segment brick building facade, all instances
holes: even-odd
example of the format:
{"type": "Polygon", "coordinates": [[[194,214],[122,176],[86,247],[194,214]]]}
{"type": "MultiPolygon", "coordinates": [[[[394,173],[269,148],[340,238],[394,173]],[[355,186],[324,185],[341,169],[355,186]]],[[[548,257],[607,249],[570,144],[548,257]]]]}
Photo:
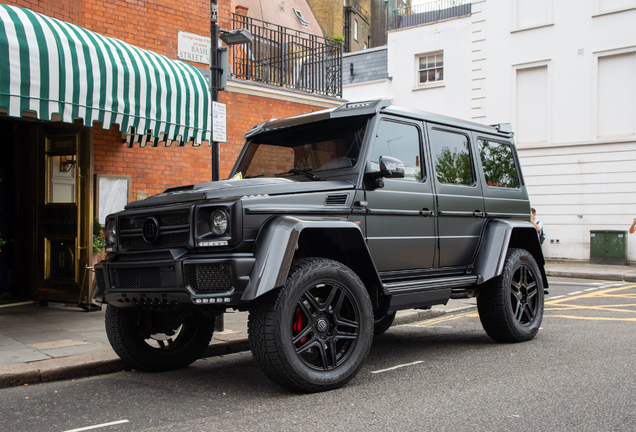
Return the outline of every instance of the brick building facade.
{"type": "MultiPolygon", "coordinates": [[[[0,106],[0,128],[4,128],[5,136],[15,136],[4,145],[14,145],[15,155],[12,162],[6,162],[12,182],[13,196],[2,204],[16,206],[11,222],[13,227],[9,234],[3,232],[3,239],[13,240],[5,250],[10,250],[9,281],[14,296],[43,300],[67,301],[77,298],[91,281],[85,266],[90,265],[92,245],[88,239],[97,209],[95,205],[97,192],[94,180],[97,175],[130,175],[130,200],[134,201],[175,186],[212,181],[212,151],[207,142],[197,146],[190,143],[167,146],[160,142],[158,146],[136,144],[131,149],[124,141],[125,133],[115,124],[104,130],[98,120],[89,129],[77,124],[73,128],[80,130],[82,151],[90,156],[85,161],[80,175],[78,170],[76,187],[86,191],[76,203],[78,209],[70,225],[79,227],[69,230],[61,225],[50,225],[51,221],[64,220],[67,209],[62,205],[51,205],[40,191],[49,189],[49,151],[45,152],[41,139],[43,128],[49,126],[61,127],[60,122],[38,121],[27,114],[17,119],[3,114],[0,106]],[[75,264],[67,279],[49,277],[54,254],[64,238],[75,245],[68,257],[75,264]],[[12,275],[29,275],[18,282],[12,275]],[[32,165],[28,170],[21,168],[26,161],[32,165]]],[[[162,55],[170,59],[177,59],[178,31],[207,36],[210,32],[210,3],[206,1],[158,0],[131,2],[120,0],[60,0],[55,2],[28,0],[0,0],[3,4],[26,8],[39,13],[162,55]]],[[[267,119],[285,117],[336,106],[342,102],[338,99],[244,81],[229,80],[226,91],[220,92],[219,100],[227,105],[227,142],[220,145],[220,179],[227,177],[244,142],[244,134],[253,126],[267,119]]],[[[219,24],[222,29],[232,29],[233,1],[219,1],[219,24]]],[[[199,63],[189,63],[205,71],[208,67],[199,63]]],[[[78,167],[83,156],[77,155],[78,167]]]]}

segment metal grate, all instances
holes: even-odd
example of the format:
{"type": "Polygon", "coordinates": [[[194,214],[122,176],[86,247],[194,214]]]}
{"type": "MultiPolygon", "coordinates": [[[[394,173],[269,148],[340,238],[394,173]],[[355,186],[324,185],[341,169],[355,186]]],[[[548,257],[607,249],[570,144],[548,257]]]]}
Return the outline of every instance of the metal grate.
{"type": "Polygon", "coordinates": [[[171,214],[149,214],[141,216],[127,217],[120,218],[120,230],[127,230],[142,229],[144,221],[149,217],[156,217],[161,226],[169,226],[190,225],[190,215],[189,211],[171,214]]]}
{"type": "Polygon", "coordinates": [[[255,38],[251,44],[234,45],[230,46],[233,78],[260,82],[271,85],[284,87],[307,92],[336,97],[342,96],[342,46],[340,42],[312,34],[274,24],[238,14],[233,14],[232,23],[234,29],[247,28],[255,38]]]}
{"type": "MultiPolygon", "coordinates": [[[[189,241],[189,229],[188,231],[164,234],[160,232],[160,236],[156,242],[152,244],[152,247],[169,247],[182,245],[186,245],[189,241]]],[[[144,241],[141,235],[135,235],[125,236],[120,236],[122,247],[130,249],[131,248],[143,248],[151,246],[144,241]]]]}
{"type": "Polygon", "coordinates": [[[198,292],[226,292],[232,290],[232,283],[230,269],[229,265],[219,264],[214,264],[212,265],[188,265],[187,273],[189,277],[189,282],[193,289],[198,292]]]}
{"type": "Polygon", "coordinates": [[[119,219],[120,235],[120,241],[123,248],[130,249],[164,248],[171,247],[184,246],[188,244],[190,237],[190,210],[171,213],[152,213],[127,217],[122,217],[119,219]],[[144,222],[150,217],[155,217],[159,223],[159,235],[157,240],[151,244],[146,243],[142,236],[142,230],[144,222]]]}
{"type": "Polygon", "coordinates": [[[472,0],[437,0],[427,3],[407,7],[399,8],[393,12],[393,18],[389,23],[390,29],[396,29],[444,20],[451,18],[469,15],[472,13],[472,0]]]}
{"type": "Polygon", "coordinates": [[[135,268],[128,269],[124,268],[111,270],[112,280],[116,288],[136,289],[141,288],[169,288],[177,286],[177,279],[175,271],[172,266],[163,266],[159,267],[135,268]]]}
{"type": "Polygon", "coordinates": [[[345,205],[347,201],[348,196],[347,194],[343,194],[341,195],[333,195],[327,196],[325,203],[325,205],[332,206],[341,205],[345,205]]]}

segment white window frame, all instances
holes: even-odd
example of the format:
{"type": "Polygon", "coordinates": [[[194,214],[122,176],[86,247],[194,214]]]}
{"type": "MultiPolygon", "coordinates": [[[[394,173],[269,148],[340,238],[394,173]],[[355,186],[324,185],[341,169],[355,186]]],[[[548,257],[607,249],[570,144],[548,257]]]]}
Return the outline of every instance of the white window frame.
{"type": "Polygon", "coordinates": [[[292,8],[295,15],[299,21],[302,26],[307,27],[309,23],[309,21],[305,19],[301,12],[301,11],[298,10],[294,8],[292,8]]]}
{"type": "Polygon", "coordinates": [[[549,0],[548,13],[548,17],[546,22],[542,23],[538,23],[533,25],[522,27],[518,26],[518,0],[512,0],[512,28],[511,33],[529,30],[539,28],[550,26],[554,26],[554,4],[553,0],[549,0]]]}
{"type": "Polygon", "coordinates": [[[357,41],[358,41],[358,23],[357,19],[354,19],[354,40],[357,41]]]}
{"type": "Polygon", "coordinates": [[[613,10],[601,11],[601,0],[594,0],[594,6],[592,17],[604,16],[605,15],[617,13],[626,11],[636,9],[636,1],[634,1],[634,5],[615,9],[613,10]]]}
{"type": "MultiPolygon", "coordinates": [[[[419,90],[431,88],[441,87],[445,86],[445,57],[444,50],[435,51],[424,53],[420,53],[415,55],[415,76],[414,80],[415,84],[413,90],[419,90]],[[420,69],[420,59],[423,57],[436,56],[434,55],[442,55],[444,59],[441,66],[442,72],[442,79],[438,80],[423,82],[425,83],[420,82],[420,72],[423,70],[428,70],[430,68],[420,69]]],[[[436,67],[432,69],[437,69],[436,67]]]]}
{"type": "Polygon", "coordinates": [[[592,125],[591,136],[591,141],[608,141],[606,140],[616,141],[616,139],[611,136],[607,136],[599,137],[598,132],[598,124],[599,120],[598,103],[599,92],[598,83],[599,76],[598,78],[599,58],[608,57],[616,55],[632,53],[636,56],[636,46],[628,46],[630,47],[595,52],[593,53],[594,59],[592,80],[593,84],[593,91],[592,98],[593,104],[591,124],[592,125]]]}
{"type": "MultiPolygon", "coordinates": [[[[530,69],[540,67],[547,67],[547,104],[546,139],[545,144],[552,144],[552,130],[553,116],[552,105],[553,107],[552,69],[551,60],[548,59],[539,61],[514,65],[512,65],[512,76],[511,80],[512,84],[512,98],[511,117],[514,121],[513,126],[519,123],[517,116],[517,97],[517,71],[525,69],[530,69]]],[[[517,146],[521,148],[527,147],[528,145],[518,141],[517,146]]]]}

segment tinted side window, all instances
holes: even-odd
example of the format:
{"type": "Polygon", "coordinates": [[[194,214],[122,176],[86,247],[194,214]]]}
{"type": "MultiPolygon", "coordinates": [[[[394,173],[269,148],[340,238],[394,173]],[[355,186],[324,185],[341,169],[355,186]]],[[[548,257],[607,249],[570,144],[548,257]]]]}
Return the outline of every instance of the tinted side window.
{"type": "Polygon", "coordinates": [[[432,156],[437,178],[440,183],[460,185],[472,185],[474,182],[468,137],[462,134],[439,130],[432,128],[430,134],[430,139],[432,156]]]}
{"type": "Polygon", "coordinates": [[[519,188],[520,184],[511,146],[507,144],[492,141],[478,140],[478,144],[479,152],[484,172],[485,179],[488,186],[511,188],[519,188]]]}
{"type": "Polygon", "coordinates": [[[399,159],[404,163],[405,171],[405,176],[403,180],[417,181],[421,181],[423,178],[420,161],[420,132],[417,126],[383,120],[380,124],[378,128],[371,159],[371,168],[372,172],[379,171],[379,156],[390,156],[399,159]]]}

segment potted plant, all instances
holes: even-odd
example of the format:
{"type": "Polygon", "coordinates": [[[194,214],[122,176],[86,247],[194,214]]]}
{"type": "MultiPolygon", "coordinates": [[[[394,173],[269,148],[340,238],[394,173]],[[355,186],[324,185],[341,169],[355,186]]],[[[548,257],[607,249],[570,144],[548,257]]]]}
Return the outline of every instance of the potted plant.
{"type": "Polygon", "coordinates": [[[100,261],[104,258],[104,251],[106,243],[103,234],[103,229],[98,219],[99,218],[94,218],[93,223],[93,264],[94,264],[100,261]]]}

